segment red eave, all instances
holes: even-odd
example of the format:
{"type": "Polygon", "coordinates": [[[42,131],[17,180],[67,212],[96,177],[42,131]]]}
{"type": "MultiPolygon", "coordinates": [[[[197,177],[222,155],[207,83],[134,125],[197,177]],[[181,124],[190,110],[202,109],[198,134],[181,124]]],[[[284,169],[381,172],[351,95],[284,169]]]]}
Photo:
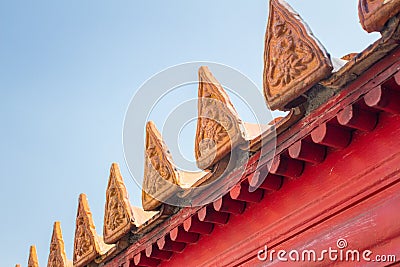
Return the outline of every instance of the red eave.
{"type": "MultiPolygon", "coordinates": [[[[394,227],[400,219],[400,214],[394,211],[399,203],[400,139],[400,117],[396,114],[400,113],[400,49],[396,49],[316,110],[298,122],[292,127],[278,136],[276,154],[271,172],[259,189],[252,193],[247,192],[248,179],[257,178],[262,179],[267,175],[263,170],[267,158],[259,158],[259,152],[251,157],[239,184],[224,199],[224,203],[212,203],[205,207],[183,209],[134,243],[127,249],[105,264],[105,266],[180,266],[185,263],[191,266],[229,266],[262,264],[257,259],[257,252],[267,244],[271,248],[299,248],[318,238],[317,246],[321,248],[334,245],[335,240],[342,237],[357,248],[372,247],[378,251],[390,251],[400,257],[400,240],[396,239],[400,232],[399,227],[394,227]],[[277,187],[277,182],[282,176],[284,180],[283,188],[278,191],[268,194],[277,187]],[[211,234],[206,234],[211,222],[214,226],[211,234]],[[382,239],[398,241],[382,243],[382,239]],[[171,234],[177,242],[171,241],[171,234]]],[[[243,173],[236,169],[226,180],[243,173]]]]}

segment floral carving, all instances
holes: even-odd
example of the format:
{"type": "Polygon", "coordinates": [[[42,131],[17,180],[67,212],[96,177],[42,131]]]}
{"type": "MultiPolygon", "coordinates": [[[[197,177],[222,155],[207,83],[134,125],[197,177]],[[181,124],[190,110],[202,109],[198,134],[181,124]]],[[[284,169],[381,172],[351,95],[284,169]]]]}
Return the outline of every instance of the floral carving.
{"type": "Polygon", "coordinates": [[[195,146],[195,154],[198,167],[202,169],[209,169],[226,155],[230,153],[232,148],[240,143],[244,142],[240,129],[241,122],[228,96],[218,82],[212,75],[206,66],[199,69],[199,89],[198,112],[198,119],[195,146]]]}
{"type": "Polygon", "coordinates": [[[52,237],[50,247],[50,251],[48,259],[48,263],[47,266],[50,267],[68,267],[67,265],[67,261],[64,244],[60,224],[59,222],[55,222],[54,224],[52,237]]]}
{"type": "Polygon", "coordinates": [[[88,254],[93,251],[93,243],[90,237],[89,231],[90,230],[86,229],[86,224],[84,218],[80,217],[77,220],[76,224],[77,228],[75,238],[76,236],[74,249],[76,261],[80,259],[88,254]]]}
{"type": "Polygon", "coordinates": [[[296,82],[296,77],[301,76],[304,71],[307,71],[307,65],[311,63],[315,58],[309,45],[308,45],[299,39],[295,41],[294,38],[293,31],[289,25],[286,23],[277,11],[274,15],[274,23],[272,29],[273,38],[270,45],[271,48],[270,53],[275,56],[272,57],[269,63],[268,80],[271,88],[275,88],[278,86],[287,86],[291,83],[296,82]]]}
{"type": "Polygon", "coordinates": [[[288,103],[293,100],[329,74],[332,69],[332,65],[327,54],[323,48],[316,40],[297,14],[282,0],[270,0],[270,13],[266,35],[265,52],[264,85],[264,91],[268,101],[272,109],[282,108],[288,103]]]}
{"type": "Polygon", "coordinates": [[[386,22],[392,17],[396,15],[396,14],[400,12],[400,0],[359,0],[359,5],[358,9],[360,21],[363,27],[367,32],[382,31],[386,22]]]}
{"type": "Polygon", "coordinates": [[[110,170],[110,175],[107,189],[106,194],[106,199],[104,221],[104,239],[106,243],[111,244],[116,242],[124,235],[129,232],[132,225],[133,219],[132,212],[128,197],[127,191],[125,186],[117,163],[113,163],[110,170]]]}
{"type": "Polygon", "coordinates": [[[73,260],[74,266],[83,266],[95,259],[99,254],[99,246],[91,212],[90,211],[87,200],[86,195],[81,194],[79,198],[78,210],[77,214],[74,244],[74,249],[73,260]]]}
{"type": "Polygon", "coordinates": [[[172,162],[172,158],[166,145],[163,141],[160,134],[156,128],[153,122],[148,122],[146,126],[146,136],[145,157],[144,174],[142,196],[142,202],[144,210],[156,210],[161,204],[165,200],[173,193],[179,177],[179,173],[172,162]]]}

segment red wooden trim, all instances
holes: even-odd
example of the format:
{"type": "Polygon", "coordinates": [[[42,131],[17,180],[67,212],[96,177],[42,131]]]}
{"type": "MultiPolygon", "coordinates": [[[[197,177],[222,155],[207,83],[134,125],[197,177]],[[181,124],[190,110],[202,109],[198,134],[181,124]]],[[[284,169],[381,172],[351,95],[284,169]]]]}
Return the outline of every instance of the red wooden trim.
{"type": "Polygon", "coordinates": [[[368,132],[373,130],[377,123],[377,113],[372,111],[360,108],[355,105],[351,105],[346,107],[338,114],[337,118],[339,123],[344,126],[354,129],[368,132]]]}
{"type": "Polygon", "coordinates": [[[181,242],[176,242],[172,240],[169,234],[168,234],[157,240],[157,242],[158,248],[163,251],[177,252],[179,253],[183,251],[186,245],[185,243],[181,242]]]}
{"type": "Polygon", "coordinates": [[[173,254],[172,252],[168,251],[163,251],[158,248],[157,244],[153,244],[145,249],[145,253],[147,257],[163,260],[169,260],[173,254]]]}
{"type": "Polygon", "coordinates": [[[198,211],[198,217],[200,221],[204,222],[208,222],[218,224],[225,224],[228,222],[229,218],[229,214],[224,212],[219,212],[215,211],[212,205],[207,205],[209,206],[204,207],[198,211]]]}
{"type": "Polygon", "coordinates": [[[263,190],[261,189],[257,189],[251,192],[249,191],[249,187],[248,183],[239,183],[236,185],[231,189],[229,194],[232,199],[242,201],[255,203],[260,202],[263,197],[263,190]]]}
{"type": "Polygon", "coordinates": [[[342,149],[346,147],[350,144],[351,138],[351,131],[345,128],[341,127],[331,124],[327,123],[323,123],[314,130],[311,134],[312,140],[317,144],[324,145],[329,147],[338,149],[342,149]]]}
{"type": "Polygon", "coordinates": [[[200,221],[197,216],[192,216],[185,220],[183,224],[185,231],[190,232],[201,234],[210,234],[212,231],[214,226],[212,223],[204,222],[200,221]]]}
{"type": "Polygon", "coordinates": [[[170,236],[172,241],[180,242],[185,243],[195,243],[197,242],[199,238],[199,234],[195,233],[188,232],[184,230],[183,226],[180,226],[175,228],[170,231],[170,236]]]}
{"type": "Polygon", "coordinates": [[[244,212],[245,208],[245,202],[239,201],[232,199],[228,194],[224,196],[213,202],[213,206],[215,210],[221,212],[225,212],[233,214],[241,214],[244,212]]]}
{"type": "Polygon", "coordinates": [[[304,165],[302,161],[296,160],[288,157],[284,155],[280,154],[275,157],[273,161],[271,166],[270,171],[272,174],[290,178],[293,179],[300,177],[303,171],[304,165]]]}
{"type": "Polygon", "coordinates": [[[396,100],[400,98],[400,91],[396,91],[391,89],[386,89],[381,86],[378,86],[372,90],[364,97],[365,101],[365,103],[369,106],[377,109],[395,114],[396,114],[400,113],[400,103],[396,100]]]}
{"type": "Polygon", "coordinates": [[[130,266],[135,266],[154,267],[159,265],[160,261],[152,258],[147,257],[144,252],[141,252],[134,256],[134,258],[132,262],[131,260],[130,266]]]}
{"type": "Polygon", "coordinates": [[[282,187],[283,181],[283,177],[278,175],[275,175],[270,173],[266,174],[259,171],[255,171],[253,174],[248,176],[248,182],[250,186],[249,190],[252,192],[253,191],[257,188],[260,188],[266,190],[266,193],[271,193],[278,190],[282,187]]]}
{"type": "MultiPolygon", "coordinates": [[[[391,117],[384,113],[380,113],[378,127],[372,130],[371,134],[361,135],[357,131],[353,136],[352,142],[348,147],[335,151],[330,151],[328,156],[322,163],[314,165],[304,164],[304,159],[297,159],[305,168],[300,179],[286,180],[282,189],[272,194],[265,195],[259,204],[250,203],[242,215],[229,217],[228,213],[216,211],[212,204],[202,208],[189,208],[183,209],[170,219],[158,226],[156,231],[149,232],[140,240],[130,246],[127,250],[108,262],[105,266],[119,266],[125,262],[131,262],[134,256],[156,242],[160,250],[167,248],[173,244],[177,245],[182,244],[184,249],[185,244],[171,241],[168,232],[182,224],[182,219],[197,214],[199,221],[223,224],[230,220],[228,227],[221,226],[215,227],[212,235],[204,236],[196,245],[188,246],[183,254],[175,254],[167,264],[179,264],[180,260],[209,265],[213,263],[213,258],[197,254],[202,251],[215,251],[219,256],[214,263],[219,265],[239,263],[238,258],[244,259],[254,257],[254,253],[266,240],[275,246],[327,220],[366,197],[374,194],[392,182],[393,174],[386,173],[400,164],[399,156],[390,152],[400,145],[393,137],[400,135],[396,128],[400,123],[397,116],[391,117]],[[285,220],[280,220],[279,215],[286,215],[285,220]],[[224,247],[234,243],[234,247],[224,247]],[[257,221],[248,220],[257,217],[257,221]],[[296,214],[295,210],[303,210],[296,214]],[[217,240],[224,240],[223,244],[217,240]]],[[[399,70],[400,49],[396,49],[393,53],[377,63],[340,93],[288,130],[278,136],[277,145],[278,163],[274,169],[279,170],[281,158],[289,159],[290,153],[287,149],[296,142],[308,138],[312,132],[325,123],[348,130],[355,129],[350,124],[341,126],[338,115],[341,110],[353,104],[365,108],[358,100],[384,82],[386,87],[377,94],[372,92],[367,98],[385,98],[386,90],[398,90],[399,85],[394,82],[399,80],[398,68],[399,70]]],[[[229,188],[229,182],[239,178],[248,181],[248,177],[267,165],[272,158],[270,154],[260,159],[260,154],[256,153],[245,166],[237,168],[223,181],[215,186],[229,188]]],[[[387,111],[391,109],[382,109],[379,100],[368,106],[372,112],[387,111]]],[[[208,197],[213,191],[205,191],[199,199],[208,197]]],[[[273,143],[268,143],[264,146],[267,150],[273,143]]],[[[391,94],[397,98],[397,92],[391,94]]]]}
{"type": "Polygon", "coordinates": [[[289,147],[288,151],[290,156],[294,159],[300,160],[315,164],[320,163],[325,159],[326,153],[326,148],[323,146],[314,143],[309,141],[301,140],[296,142],[291,146],[289,147]]]}
{"type": "MultiPolygon", "coordinates": [[[[340,238],[346,240],[347,246],[341,251],[354,250],[363,251],[368,249],[372,251],[375,255],[379,253],[386,255],[390,254],[397,255],[397,259],[400,260],[400,251],[399,247],[387,246],[400,236],[400,228],[398,224],[400,217],[398,210],[400,202],[400,184],[398,181],[364,201],[360,201],[358,205],[354,205],[345,211],[318,225],[276,246],[269,247],[269,251],[273,249],[277,251],[282,249],[288,251],[295,249],[299,251],[312,249],[319,252],[330,247],[339,251],[341,250],[337,247],[337,242],[340,238]]],[[[243,266],[264,266],[271,261],[260,261],[255,254],[251,259],[244,260],[241,264],[243,266]]],[[[336,262],[331,262],[327,256],[324,261],[317,262],[319,264],[332,265],[336,262]]],[[[304,266],[304,262],[290,262],[291,266],[304,266]]],[[[277,260],[275,254],[274,263],[277,264],[282,263],[277,260]]],[[[368,263],[360,261],[360,266],[364,266],[368,263]]],[[[347,262],[347,265],[354,266],[351,262],[347,262]]],[[[400,240],[395,242],[395,244],[400,244],[400,240]]],[[[346,261],[341,263],[346,265],[346,261]]],[[[312,265],[312,262],[306,265],[312,265]]]]}

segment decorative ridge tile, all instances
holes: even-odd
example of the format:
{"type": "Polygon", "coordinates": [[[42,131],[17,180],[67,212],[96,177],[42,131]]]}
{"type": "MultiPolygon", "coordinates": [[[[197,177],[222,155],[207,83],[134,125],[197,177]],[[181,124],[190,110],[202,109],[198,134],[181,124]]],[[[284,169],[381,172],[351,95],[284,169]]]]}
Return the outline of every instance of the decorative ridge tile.
{"type": "Polygon", "coordinates": [[[333,68],[329,55],[319,41],[316,39],[307,25],[295,11],[283,0],[270,0],[268,24],[265,39],[264,66],[264,92],[268,103],[271,109],[288,109],[287,105],[320,81],[330,75],[333,68]]]}

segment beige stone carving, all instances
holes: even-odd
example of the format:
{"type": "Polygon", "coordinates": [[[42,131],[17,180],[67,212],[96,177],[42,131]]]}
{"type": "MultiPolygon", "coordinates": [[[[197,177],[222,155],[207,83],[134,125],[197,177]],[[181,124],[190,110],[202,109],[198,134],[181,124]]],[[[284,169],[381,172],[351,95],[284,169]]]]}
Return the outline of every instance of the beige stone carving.
{"type": "Polygon", "coordinates": [[[362,26],[367,32],[382,31],[386,23],[390,18],[394,16],[400,12],[400,0],[359,0],[358,10],[360,21],[362,26]]]}
{"type": "Polygon", "coordinates": [[[60,222],[55,222],[53,228],[53,232],[51,240],[49,257],[48,258],[48,262],[47,266],[50,267],[69,267],[70,263],[67,259],[65,251],[64,241],[62,235],[61,227],[60,222]]]}
{"type": "Polygon", "coordinates": [[[204,66],[199,68],[198,111],[198,117],[195,144],[195,155],[198,167],[204,170],[209,169],[230,152],[232,148],[245,141],[242,135],[243,128],[242,123],[228,96],[219,83],[211,73],[207,67],[204,66]]]}
{"type": "Polygon", "coordinates": [[[97,235],[95,230],[95,226],[93,221],[92,216],[88,203],[87,198],[85,194],[81,194],[79,197],[78,209],[77,213],[76,222],[75,236],[74,243],[73,264],[78,267],[86,265],[92,261],[98,256],[100,255],[100,247],[97,235]]]}
{"type": "Polygon", "coordinates": [[[37,255],[36,246],[32,245],[30,248],[30,250],[28,262],[28,267],[39,267],[38,259],[37,255]]]}
{"type": "Polygon", "coordinates": [[[128,195],[119,167],[117,163],[113,163],[110,170],[110,174],[106,194],[106,199],[104,221],[104,225],[103,230],[104,240],[107,244],[111,244],[115,243],[130,231],[133,225],[134,221],[133,215],[128,195]]]}
{"type": "Polygon", "coordinates": [[[328,55],[323,47],[314,37],[309,29],[296,12],[283,0],[270,0],[268,25],[266,29],[264,63],[264,92],[271,109],[284,109],[287,104],[301,95],[321,80],[327,77],[332,72],[332,64],[328,55]]]}

